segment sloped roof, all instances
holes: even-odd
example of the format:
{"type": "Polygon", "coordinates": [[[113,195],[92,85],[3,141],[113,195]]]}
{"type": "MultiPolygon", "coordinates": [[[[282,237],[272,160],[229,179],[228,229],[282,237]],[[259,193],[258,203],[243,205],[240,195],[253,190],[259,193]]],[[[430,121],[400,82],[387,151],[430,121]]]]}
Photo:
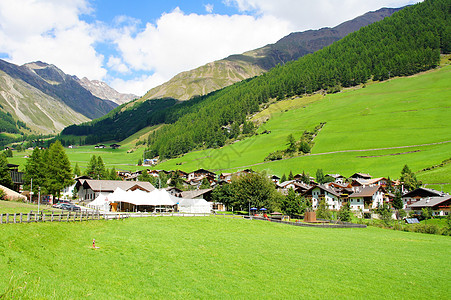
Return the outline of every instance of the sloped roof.
{"type": "Polygon", "coordinates": [[[82,179],[80,182],[85,188],[90,188],[96,192],[114,192],[118,187],[125,191],[129,190],[133,187],[138,186],[145,190],[150,192],[156,189],[150,182],[134,181],[107,180],[86,180],[82,179]]]}
{"type": "Polygon", "coordinates": [[[329,193],[337,197],[340,197],[340,195],[335,191],[323,185],[317,185],[313,186],[303,193],[303,194],[307,194],[308,193],[314,189],[317,188],[321,189],[321,190],[329,193]]]}
{"type": "Polygon", "coordinates": [[[205,194],[213,190],[211,189],[197,189],[199,190],[185,191],[181,193],[182,197],[182,198],[189,199],[193,199],[200,196],[205,194]]]}
{"type": "Polygon", "coordinates": [[[409,205],[408,206],[408,207],[413,208],[430,207],[433,207],[438,205],[449,200],[451,200],[451,196],[449,195],[442,197],[430,197],[422,199],[421,200],[416,202],[409,205]]]}
{"type": "Polygon", "coordinates": [[[424,192],[426,195],[431,196],[439,196],[439,197],[444,195],[444,193],[436,190],[422,187],[420,187],[412,191],[406,193],[401,197],[409,197],[414,196],[420,192],[424,192]]]}
{"type": "Polygon", "coordinates": [[[367,186],[362,188],[359,192],[355,192],[349,196],[349,198],[368,197],[372,197],[379,189],[383,189],[384,188],[378,185],[376,186],[367,186]]]}

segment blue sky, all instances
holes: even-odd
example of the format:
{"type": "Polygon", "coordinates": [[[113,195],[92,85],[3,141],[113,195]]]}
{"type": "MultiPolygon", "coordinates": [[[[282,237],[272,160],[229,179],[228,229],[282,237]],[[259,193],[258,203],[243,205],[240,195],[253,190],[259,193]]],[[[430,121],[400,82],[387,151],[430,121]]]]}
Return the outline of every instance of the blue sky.
{"type": "Polygon", "coordinates": [[[417,2],[410,0],[374,0],[370,1],[354,0],[218,0],[168,0],[162,1],[140,0],[0,0],[0,57],[18,65],[38,60],[53,64],[69,74],[104,81],[119,91],[143,95],[147,90],[168,80],[179,73],[228,56],[257,48],[276,41],[291,32],[335,26],[369,11],[385,7],[398,7],[417,2]]]}

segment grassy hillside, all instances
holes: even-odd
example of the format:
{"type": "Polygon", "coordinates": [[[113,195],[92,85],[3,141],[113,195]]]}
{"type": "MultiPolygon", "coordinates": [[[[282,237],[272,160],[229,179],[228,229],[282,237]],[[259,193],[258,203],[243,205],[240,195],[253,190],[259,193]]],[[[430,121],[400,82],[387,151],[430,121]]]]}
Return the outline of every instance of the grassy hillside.
{"type": "MultiPolygon", "coordinates": [[[[348,175],[356,171],[367,171],[374,175],[398,177],[403,164],[407,163],[415,171],[437,164],[450,157],[451,143],[415,147],[415,145],[444,142],[451,140],[451,128],[446,122],[451,116],[451,89],[449,85],[451,78],[451,65],[442,68],[407,78],[395,78],[385,82],[371,84],[359,89],[352,89],[336,94],[324,96],[316,95],[312,97],[278,102],[254,116],[254,120],[262,121],[271,118],[258,128],[260,133],[267,129],[271,134],[261,134],[219,149],[210,149],[189,153],[179,158],[160,164],[157,168],[168,169],[180,168],[189,171],[199,167],[213,169],[234,170],[262,162],[270,152],[286,148],[287,135],[293,134],[298,140],[304,130],[310,130],[321,122],[327,122],[315,139],[311,155],[253,166],[254,169],[265,169],[272,173],[280,174],[291,171],[298,172],[307,171],[313,174],[318,167],[328,172],[339,172],[348,175]],[[363,152],[325,153],[347,150],[366,150],[363,152]],[[410,147],[388,150],[369,150],[374,149],[409,146],[410,147]]],[[[447,182],[451,182],[451,176],[449,172],[441,178],[447,182]]],[[[434,172],[442,173],[442,169],[438,169],[434,172]]]]}
{"type": "Polygon", "coordinates": [[[448,299],[451,264],[448,258],[451,245],[450,237],[395,231],[376,228],[356,229],[334,229],[302,228],[260,221],[253,221],[215,217],[191,218],[165,217],[132,219],[121,221],[95,221],[79,223],[50,223],[11,225],[0,225],[0,297],[9,298],[133,298],[251,298],[284,299],[299,298],[320,299],[343,298],[385,298],[396,299],[411,298],[448,299]],[[92,250],[92,241],[95,237],[98,249],[92,250]]]}

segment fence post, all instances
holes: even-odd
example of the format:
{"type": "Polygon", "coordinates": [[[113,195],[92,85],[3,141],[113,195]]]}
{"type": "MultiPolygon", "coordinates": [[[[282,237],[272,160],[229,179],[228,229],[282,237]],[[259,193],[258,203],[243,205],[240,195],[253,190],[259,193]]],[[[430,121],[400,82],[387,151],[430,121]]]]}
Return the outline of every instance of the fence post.
{"type": "Polygon", "coordinates": [[[8,225],[9,221],[9,213],[7,213],[6,216],[6,222],[8,225]]]}
{"type": "Polygon", "coordinates": [[[13,223],[16,223],[16,213],[14,213],[13,216],[13,223]]]}
{"type": "Polygon", "coordinates": [[[51,222],[55,221],[54,220],[54,213],[52,210],[51,215],[51,222]]]}
{"type": "Polygon", "coordinates": [[[67,217],[67,222],[69,222],[70,214],[70,212],[68,212],[67,217]]]}
{"type": "Polygon", "coordinates": [[[0,214],[0,224],[3,224],[3,214],[0,214]]]}
{"type": "Polygon", "coordinates": [[[28,212],[27,217],[27,221],[29,224],[31,216],[31,212],[28,212]]]}
{"type": "Polygon", "coordinates": [[[41,213],[42,218],[42,222],[45,222],[45,213],[41,213]]]}
{"type": "Polygon", "coordinates": [[[23,213],[20,213],[20,223],[24,222],[23,221],[23,213]]]}

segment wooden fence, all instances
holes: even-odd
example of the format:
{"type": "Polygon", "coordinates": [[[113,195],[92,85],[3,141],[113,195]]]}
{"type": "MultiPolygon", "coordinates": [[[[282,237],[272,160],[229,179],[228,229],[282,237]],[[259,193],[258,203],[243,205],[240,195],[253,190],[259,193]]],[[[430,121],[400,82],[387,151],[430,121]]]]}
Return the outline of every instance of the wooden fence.
{"type": "Polygon", "coordinates": [[[121,219],[128,218],[130,214],[111,214],[101,213],[97,211],[79,211],[57,212],[53,211],[41,212],[35,212],[31,211],[28,213],[6,213],[0,214],[0,224],[17,223],[47,222],[77,222],[92,220],[102,220],[121,219]]]}

